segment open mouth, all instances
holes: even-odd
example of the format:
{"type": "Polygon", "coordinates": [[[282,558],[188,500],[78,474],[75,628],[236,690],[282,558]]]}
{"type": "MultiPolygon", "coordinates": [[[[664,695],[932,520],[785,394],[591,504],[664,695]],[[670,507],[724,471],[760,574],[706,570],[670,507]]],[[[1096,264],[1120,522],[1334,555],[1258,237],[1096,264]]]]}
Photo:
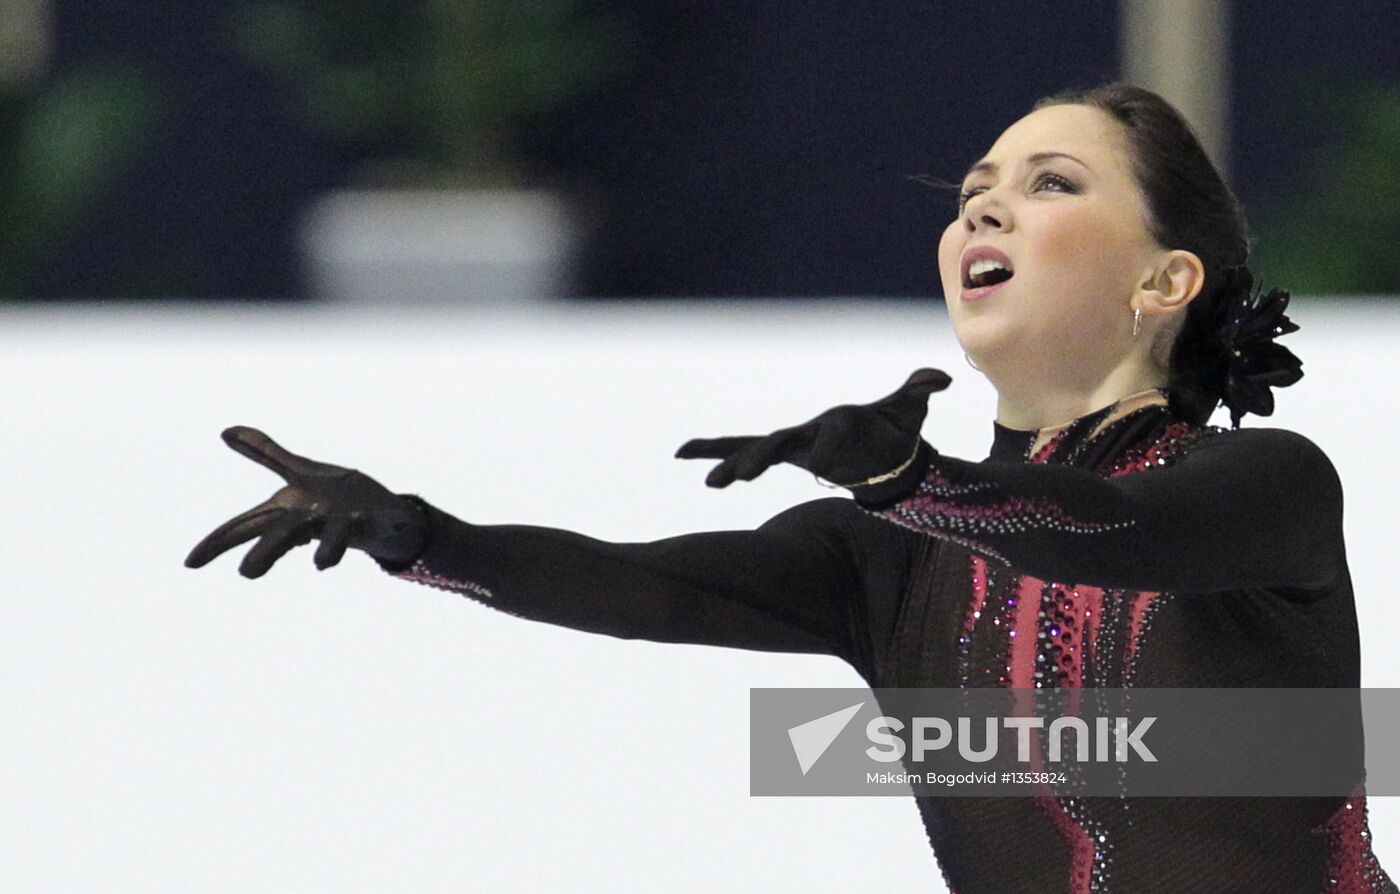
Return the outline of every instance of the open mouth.
{"type": "Polygon", "coordinates": [[[978,288],[1000,284],[1010,279],[1015,273],[1000,261],[990,258],[984,258],[973,261],[964,277],[964,286],[970,288],[978,288]]]}

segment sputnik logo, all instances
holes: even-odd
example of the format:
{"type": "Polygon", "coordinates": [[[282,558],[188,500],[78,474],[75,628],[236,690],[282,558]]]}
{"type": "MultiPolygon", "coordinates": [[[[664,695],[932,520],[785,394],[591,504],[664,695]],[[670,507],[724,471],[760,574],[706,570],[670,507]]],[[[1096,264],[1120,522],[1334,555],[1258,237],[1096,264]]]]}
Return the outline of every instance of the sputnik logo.
{"type": "Polygon", "coordinates": [[[801,770],[802,775],[806,775],[809,770],[824,753],[865,703],[860,702],[855,704],[788,729],[788,735],[801,770]]]}

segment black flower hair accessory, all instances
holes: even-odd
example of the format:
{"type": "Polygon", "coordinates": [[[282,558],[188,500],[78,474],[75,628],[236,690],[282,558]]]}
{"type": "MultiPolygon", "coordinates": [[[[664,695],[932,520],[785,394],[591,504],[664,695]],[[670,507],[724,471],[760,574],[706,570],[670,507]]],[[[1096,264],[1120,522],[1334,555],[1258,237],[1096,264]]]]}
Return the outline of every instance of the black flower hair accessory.
{"type": "Polygon", "coordinates": [[[1229,408],[1232,428],[1238,428],[1240,417],[1246,413],[1267,416],[1273,413],[1274,400],[1270,387],[1288,387],[1303,377],[1301,361],[1287,348],[1273,342],[1276,337],[1298,330],[1299,326],[1284,314],[1291,296],[1288,291],[1276,288],[1264,293],[1247,267],[1240,265],[1226,269],[1220,294],[1215,303],[1212,330],[1216,333],[1223,353],[1217,383],[1221,401],[1229,408]]]}

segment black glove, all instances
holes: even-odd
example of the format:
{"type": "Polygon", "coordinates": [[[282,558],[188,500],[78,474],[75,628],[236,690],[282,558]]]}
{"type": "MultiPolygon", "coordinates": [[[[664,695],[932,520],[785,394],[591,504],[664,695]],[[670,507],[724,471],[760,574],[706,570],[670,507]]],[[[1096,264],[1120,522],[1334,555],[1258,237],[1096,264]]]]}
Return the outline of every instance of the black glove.
{"type": "Polygon", "coordinates": [[[849,489],[861,504],[872,508],[892,504],[913,492],[926,473],[932,449],[920,438],[920,430],[927,413],[927,395],[946,388],[952,379],[940,369],[917,369],[897,391],[869,405],[839,405],[798,426],[778,430],[767,436],[746,436],[691,440],[677,450],[677,459],[703,458],[724,460],[706,477],[707,485],[721,489],[737,479],[752,480],[772,465],[782,462],[790,463],[849,489]],[[866,481],[897,471],[896,475],[870,484],[866,481]]]}
{"type": "Polygon", "coordinates": [[[356,548],[389,565],[408,566],[421,552],[427,541],[428,522],[425,513],[408,498],[397,495],[358,471],[318,462],[289,453],[260,430],[236,425],[223,431],[221,437],[232,449],[280,474],[288,483],[265,502],[224,523],[197,544],[185,560],[186,567],[199,568],[226,551],[256,537],[262,537],[245,556],[238,571],[247,578],[261,577],[286,552],[315,538],[321,540],[313,559],[318,570],[338,564],[347,548],[356,548]]]}

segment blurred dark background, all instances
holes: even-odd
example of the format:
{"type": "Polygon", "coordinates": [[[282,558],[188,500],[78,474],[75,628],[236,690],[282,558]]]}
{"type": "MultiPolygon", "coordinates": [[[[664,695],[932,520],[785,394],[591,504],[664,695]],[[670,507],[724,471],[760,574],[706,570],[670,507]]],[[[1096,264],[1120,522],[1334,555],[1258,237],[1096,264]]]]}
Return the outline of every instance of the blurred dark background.
{"type": "MultiPolygon", "coordinates": [[[[573,297],[939,295],[934,249],[954,207],[952,195],[907,179],[917,173],[955,180],[995,137],[1043,94],[1120,77],[1120,3],[1114,0],[1051,3],[1004,0],[871,4],[802,0],[643,3],[636,0],[375,3],[213,0],[1,0],[0,209],[5,218],[0,295],[34,300],[111,298],[298,299],[313,294],[298,228],[309,205],[331,190],[376,184],[534,186],[566,193],[586,227],[566,292],[573,297]]],[[[1400,53],[1400,7],[1392,0],[1352,0],[1324,6],[1302,0],[1238,0],[1229,4],[1228,174],[1255,226],[1264,277],[1303,293],[1400,291],[1400,53]]]]}

